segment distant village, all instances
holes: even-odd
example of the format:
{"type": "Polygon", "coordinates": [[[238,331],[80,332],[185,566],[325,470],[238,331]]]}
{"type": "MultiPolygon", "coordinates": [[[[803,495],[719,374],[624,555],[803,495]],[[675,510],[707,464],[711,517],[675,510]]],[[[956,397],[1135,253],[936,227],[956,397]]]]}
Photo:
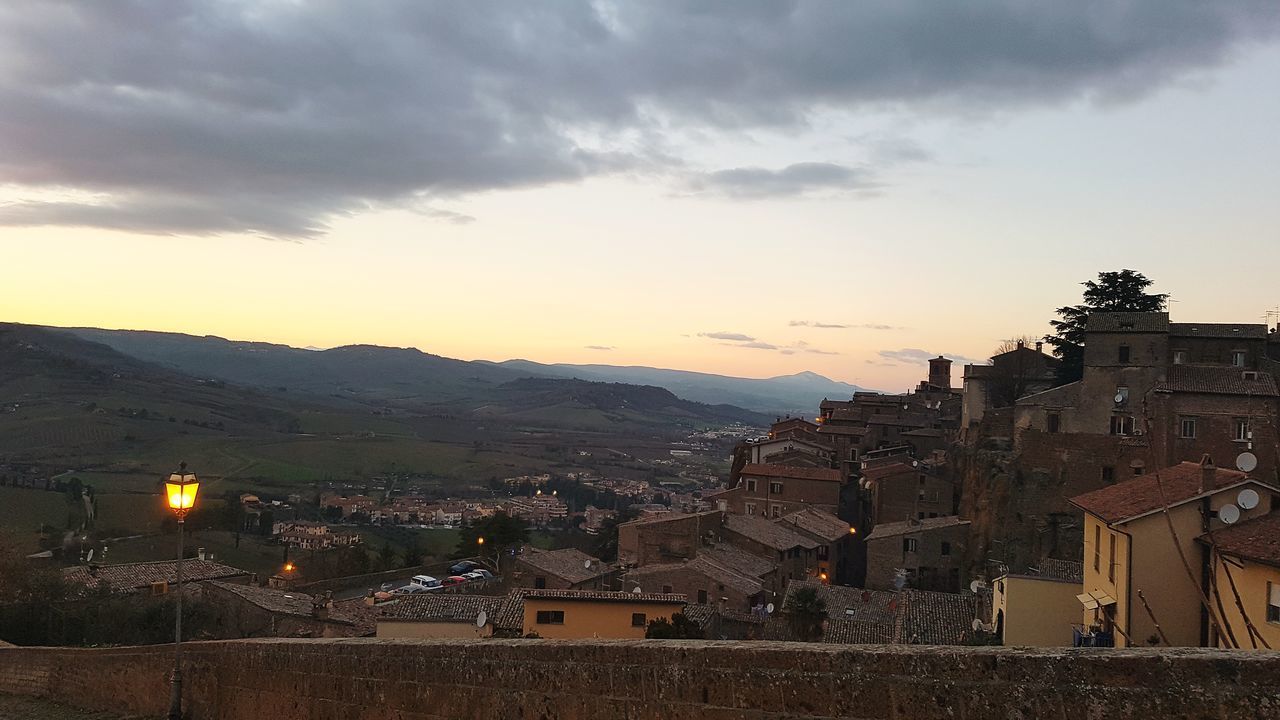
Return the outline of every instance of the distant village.
{"type": "MultiPolygon", "coordinates": [[[[1058,360],[1039,343],[1017,342],[983,364],[955,368],[946,356],[930,359],[916,388],[901,394],[860,393],[824,400],[811,417],[783,417],[733,450],[727,479],[695,489],[579,473],[569,480],[615,499],[609,507],[575,506],[552,488],[550,474],[505,478],[509,498],[436,499],[329,491],[319,497],[320,520],[287,519],[279,506],[247,493],[239,498],[249,525],[272,510],[271,534],[286,546],[322,551],[360,544],[359,525],[392,525],[469,528],[503,515],[535,527],[572,527],[616,539],[616,557],[597,557],[578,548],[547,550],[523,544],[477,551],[449,567],[425,567],[301,585],[284,575],[263,579],[211,558],[190,560],[186,578],[219,610],[218,636],[539,637],[655,637],[655,625],[680,637],[813,640],[829,643],[996,644],[1039,646],[1193,646],[1280,649],[1280,485],[1277,481],[1280,335],[1266,324],[1174,323],[1167,312],[1096,313],[1087,318],[1081,379],[1061,384],[1058,360]]],[[[163,596],[176,579],[173,561],[99,566],[87,563],[63,571],[74,584],[139,596],[163,596]]]]}

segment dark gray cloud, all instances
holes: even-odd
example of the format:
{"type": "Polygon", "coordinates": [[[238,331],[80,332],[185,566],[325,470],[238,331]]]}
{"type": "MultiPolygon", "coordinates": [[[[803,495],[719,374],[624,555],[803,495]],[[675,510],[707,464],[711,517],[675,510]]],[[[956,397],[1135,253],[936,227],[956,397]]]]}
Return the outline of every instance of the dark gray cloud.
{"type": "Polygon", "coordinates": [[[0,182],[35,198],[0,206],[0,223],[82,225],[162,233],[248,232],[303,238],[322,233],[333,218],[377,208],[408,208],[454,223],[468,219],[449,209],[450,201],[470,193],[569,182],[612,173],[659,173],[707,193],[746,199],[856,189],[879,183],[883,163],[927,159],[927,152],[906,142],[886,143],[859,167],[828,158],[797,157],[774,168],[689,168],[679,160],[682,131],[803,130],[816,112],[861,109],[973,113],[1073,100],[1127,101],[1222,61],[1244,43],[1275,36],[1280,8],[1274,1],[1134,0],[1107,4],[989,0],[943,4],[921,0],[884,3],[719,0],[710,2],[583,0],[473,4],[432,0],[261,2],[162,0],[123,2],[15,0],[0,5],[0,182]],[[73,200],[51,193],[75,189],[73,200]]]}
{"type": "Polygon", "coordinates": [[[963,355],[951,353],[936,353],[917,348],[904,348],[897,350],[882,350],[877,353],[882,358],[895,363],[918,364],[924,363],[940,355],[959,363],[975,364],[983,362],[963,355]]]}
{"type": "Polygon", "coordinates": [[[850,328],[881,330],[893,330],[904,329],[900,327],[885,324],[873,323],[851,324],[825,323],[818,321],[798,320],[792,320],[787,324],[792,327],[806,327],[822,329],[852,329],[850,328]]]}
{"type": "Polygon", "coordinates": [[[830,163],[808,162],[793,164],[777,170],[758,167],[733,168],[690,176],[687,182],[693,193],[708,193],[739,199],[798,196],[820,191],[859,190],[876,188],[880,186],[872,171],[862,168],[853,168],[830,163]]]}
{"type": "Polygon", "coordinates": [[[747,343],[755,341],[755,338],[741,333],[722,331],[706,332],[698,333],[699,337],[747,343]]]}

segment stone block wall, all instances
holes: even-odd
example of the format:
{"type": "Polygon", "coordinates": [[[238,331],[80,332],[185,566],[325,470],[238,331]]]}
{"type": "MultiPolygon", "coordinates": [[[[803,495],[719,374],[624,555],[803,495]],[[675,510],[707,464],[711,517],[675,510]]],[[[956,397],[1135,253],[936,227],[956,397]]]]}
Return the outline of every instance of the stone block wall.
{"type": "MultiPolygon", "coordinates": [[[[275,716],[319,720],[424,720],[446,718],[581,720],[851,718],[886,720],[1079,718],[1083,720],[1139,718],[1280,718],[1280,653],[1203,650],[1044,650],[902,646],[839,646],[801,643],[710,641],[386,640],[366,639],[311,640],[271,639],[190,644],[186,692],[188,715],[194,720],[253,720],[275,716]]],[[[161,717],[166,709],[170,646],[107,649],[0,648],[0,693],[47,697],[84,708],[161,717]]]]}

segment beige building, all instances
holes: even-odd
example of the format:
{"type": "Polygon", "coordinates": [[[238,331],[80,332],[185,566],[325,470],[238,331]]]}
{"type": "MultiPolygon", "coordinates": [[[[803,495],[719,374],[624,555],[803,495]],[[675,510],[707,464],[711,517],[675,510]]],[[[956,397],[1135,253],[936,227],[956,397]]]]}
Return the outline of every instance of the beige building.
{"type": "MultiPolygon", "coordinates": [[[[1237,647],[1244,649],[1280,649],[1280,512],[1273,512],[1201,537],[1201,542],[1212,547],[1215,585],[1223,600],[1223,611],[1226,626],[1230,627],[1237,647]]],[[[1230,637],[1219,637],[1219,647],[1231,647],[1230,637]]]]}
{"type": "Polygon", "coordinates": [[[687,600],[686,596],[677,594],[579,591],[569,590],[527,590],[522,592],[521,635],[535,634],[542,638],[573,639],[594,638],[643,639],[649,622],[659,617],[669,619],[682,610],[687,600]]]}
{"type": "Polygon", "coordinates": [[[395,601],[381,605],[381,614],[377,619],[376,636],[380,638],[410,638],[414,639],[455,638],[478,638],[492,636],[494,625],[510,598],[506,596],[488,596],[430,593],[400,595],[395,601]]]}
{"type": "Polygon", "coordinates": [[[1077,562],[1044,561],[1037,572],[1009,573],[996,578],[992,585],[992,616],[989,621],[996,636],[1007,646],[1060,647],[1072,644],[1072,627],[1079,623],[1081,606],[1077,596],[1081,591],[1083,576],[1082,564],[1077,562]]]}
{"type": "Polygon", "coordinates": [[[1219,641],[1207,608],[1203,605],[1203,578],[1210,577],[1210,548],[1196,541],[1202,534],[1226,528],[1218,513],[1226,506],[1235,504],[1242,489],[1256,492],[1261,500],[1253,509],[1239,509],[1241,522],[1267,513],[1280,491],[1237,471],[1217,468],[1207,455],[1198,463],[1186,462],[1072,498],[1071,503],[1084,511],[1084,580],[1079,598],[1083,606],[1082,627],[1086,644],[1141,646],[1167,644],[1174,646],[1215,646],[1219,641]],[[1165,636],[1161,640],[1156,621],[1165,636]]]}

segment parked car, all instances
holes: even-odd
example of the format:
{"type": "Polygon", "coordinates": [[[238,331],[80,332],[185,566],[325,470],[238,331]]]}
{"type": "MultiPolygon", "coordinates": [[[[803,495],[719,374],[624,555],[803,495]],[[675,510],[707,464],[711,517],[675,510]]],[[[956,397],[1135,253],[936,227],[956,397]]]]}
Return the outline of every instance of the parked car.
{"type": "Polygon", "coordinates": [[[470,582],[475,581],[482,581],[486,579],[480,572],[476,571],[465,573],[461,576],[465,579],[470,582]]]}
{"type": "Polygon", "coordinates": [[[493,573],[488,570],[484,568],[477,568],[469,574],[474,575],[478,575],[481,579],[488,580],[494,579],[496,577],[493,573]]]}
{"type": "Polygon", "coordinates": [[[413,584],[409,584],[392,590],[392,594],[412,594],[425,593],[430,591],[429,588],[413,584]]]}
{"type": "Polygon", "coordinates": [[[467,579],[461,576],[453,575],[455,576],[450,576],[445,579],[442,584],[446,587],[455,585],[464,584],[469,581],[467,579]]]}
{"type": "Polygon", "coordinates": [[[473,571],[480,567],[478,563],[471,561],[461,561],[450,567],[450,573],[453,575],[462,575],[465,573],[473,571]]]}
{"type": "Polygon", "coordinates": [[[443,583],[439,580],[431,576],[425,575],[417,575],[411,579],[408,587],[417,587],[422,589],[415,592],[438,590],[443,587],[443,583]]]}

